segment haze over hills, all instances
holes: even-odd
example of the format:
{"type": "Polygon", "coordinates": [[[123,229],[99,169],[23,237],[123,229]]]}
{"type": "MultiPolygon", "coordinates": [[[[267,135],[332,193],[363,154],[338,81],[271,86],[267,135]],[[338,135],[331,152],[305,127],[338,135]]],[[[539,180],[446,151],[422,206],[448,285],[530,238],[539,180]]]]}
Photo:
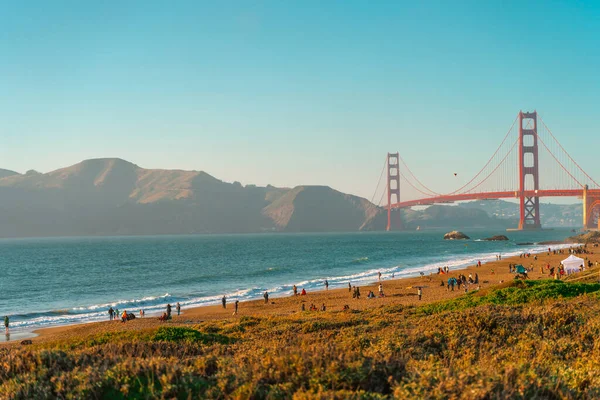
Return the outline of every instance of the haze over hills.
{"type": "MultiPolygon", "coordinates": [[[[583,207],[581,203],[567,204],[542,203],[540,205],[540,213],[543,226],[548,227],[581,227],[583,215],[583,207]]],[[[460,204],[460,207],[471,209],[477,209],[485,211],[487,214],[495,218],[513,221],[513,225],[517,224],[519,216],[519,208],[517,203],[501,200],[491,200],[486,201],[474,201],[460,204]]]]}
{"type": "MultiPolygon", "coordinates": [[[[146,169],[119,158],[87,160],[75,165],[47,173],[32,171],[22,174],[0,169],[0,237],[161,234],[279,232],[304,232],[384,230],[387,218],[386,212],[363,198],[343,193],[326,186],[302,186],[291,188],[261,187],[224,182],[202,171],[146,169]]],[[[470,227],[506,228],[515,224],[510,215],[506,218],[491,211],[492,201],[478,207],[469,204],[458,207],[448,206],[433,206],[421,211],[405,210],[401,212],[404,225],[407,229],[439,227],[463,228],[470,227]]],[[[511,203],[501,202],[494,206],[517,207],[511,203]]]]}
{"type": "Polygon", "coordinates": [[[0,237],[29,236],[50,236],[140,234],[233,233],[276,231],[339,231],[358,230],[375,215],[379,213],[379,209],[364,199],[344,194],[327,187],[304,186],[291,189],[248,185],[244,187],[239,182],[229,183],[221,181],[202,171],[144,169],[120,158],[87,160],[72,166],[43,174],[33,171],[22,174],[8,174],[0,180],[0,237]]]}
{"type": "Polygon", "coordinates": [[[0,179],[6,177],[15,175],[19,175],[17,172],[9,170],[1,169],[0,170],[0,179]]]}

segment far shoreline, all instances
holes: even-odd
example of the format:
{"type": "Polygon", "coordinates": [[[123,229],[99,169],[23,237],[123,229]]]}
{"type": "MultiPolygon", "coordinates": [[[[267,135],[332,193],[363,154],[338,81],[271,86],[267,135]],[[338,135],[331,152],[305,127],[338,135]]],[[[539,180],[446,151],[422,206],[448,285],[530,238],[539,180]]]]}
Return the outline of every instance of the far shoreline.
{"type": "MultiPolygon", "coordinates": [[[[402,234],[411,233],[415,234],[422,233],[431,233],[446,232],[453,227],[430,227],[417,230],[387,231],[383,229],[379,230],[327,231],[328,232],[314,231],[279,231],[275,230],[248,232],[206,232],[184,233],[133,234],[97,234],[75,235],[39,236],[4,236],[0,237],[0,241],[43,240],[59,239],[72,240],[78,239],[127,238],[150,238],[173,237],[200,237],[235,236],[246,236],[257,235],[255,236],[270,235],[276,236],[283,235],[310,235],[363,234],[402,234]]],[[[577,229],[577,233],[581,233],[581,228],[573,227],[554,227],[541,230],[553,231],[569,231],[571,234],[573,229],[577,229]]],[[[502,231],[503,227],[498,229],[482,227],[477,227],[464,228],[470,231],[502,231]]],[[[524,231],[515,230],[506,232],[524,232],[524,231]]],[[[483,237],[481,241],[487,241],[483,237]]]]}

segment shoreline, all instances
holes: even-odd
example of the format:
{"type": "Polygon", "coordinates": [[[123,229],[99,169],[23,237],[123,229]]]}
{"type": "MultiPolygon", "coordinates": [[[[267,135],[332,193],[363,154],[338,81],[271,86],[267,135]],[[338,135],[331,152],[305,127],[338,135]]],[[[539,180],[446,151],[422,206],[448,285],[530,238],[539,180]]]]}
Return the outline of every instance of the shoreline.
{"type": "MultiPolygon", "coordinates": [[[[158,321],[157,317],[149,314],[143,319],[137,318],[124,324],[119,321],[99,321],[38,328],[28,332],[16,331],[10,336],[21,335],[0,343],[4,345],[14,344],[23,339],[30,339],[34,342],[51,340],[69,337],[78,337],[101,332],[151,328],[167,324],[183,325],[196,324],[212,320],[237,319],[244,316],[288,315],[301,313],[301,304],[304,303],[307,310],[312,302],[318,309],[324,303],[328,311],[340,311],[346,304],[357,310],[391,304],[424,304],[453,298],[466,293],[461,289],[453,292],[440,285],[449,278],[463,273],[467,277],[469,273],[479,275],[481,291],[513,280],[514,276],[508,272],[508,263],[521,263],[528,267],[534,263],[534,270],[530,275],[530,279],[550,278],[539,273],[538,266],[547,263],[556,266],[568,253],[547,255],[547,249],[537,253],[539,259],[535,262],[533,257],[525,259],[515,255],[496,261],[483,262],[481,267],[470,265],[460,268],[451,268],[449,274],[439,275],[435,273],[418,276],[408,276],[392,279],[385,279],[381,281],[387,297],[371,299],[365,299],[370,289],[377,295],[379,281],[361,285],[361,300],[353,299],[347,288],[338,287],[327,290],[312,290],[305,296],[283,296],[271,297],[267,305],[260,299],[240,301],[239,312],[236,316],[232,315],[233,302],[228,302],[226,310],[219,305],[203,305],[186,308],[182,307],[182,316],[174,315],[172,320],[167,322],[158,321]],[[423,300],[418,301],[415,285],[423,286],[423,300]],[[20,336],[28,333],[28,337],[20,336]]],[[[568,243],[560,245],[562,249],[578,246],[577,244],[568,243]]],[[[593,262],[600,260],[599,254],[588,255],[593,262]]],[[[555,246],[552,250],[560,248],[555,246]]]]}
{"type": "MultiPolygon", "coordinates": [[[[381,283],[399,282],[413,278],[421,278],[420,273],[424,273],[424,278],[437,276],[437,267],[442,264],[451,265],[451,275],[467,269],[477,263],[477,260],[481,260],[482,266],[497,261],[493,258],[502,252],[491,252],[483,254],[474,254],[466,259],[459,259],[453,258],[445,261],[426,264],[419,267],[408,267],[407,272],[399,271],[393,272],[399,276],[390,279],[390,271],[398,266],[380,268],[384,273],[381,283]]],[[[50,331],[67,329],[67,328],[107,322],[103,319],[98,321],[75,322],[63,324],[37,327],[30,329],[13,328],[9,342],[1,339],[0,344],[13,342],[24,339],[33,339],[50,331]]],[[[506,252],[510,255],[506,260],[516,257],[525,252],[536,254],[547,252],[546,243],[540,243],[523,245],[515,244],[514,251],[506,252]]],[[[357,281],[356,277],[371,272],[375,275],[375,268],[355,273],[347,276],[353,284],[362,288],[379,285],[376,276],[369,277],[370,281],[357,281]]],[[[182,309],[188,310],[204,309],[212,307],[220,307],[220,301],[216,300],[206,304],[195,304],[190,307],[182,305],[182,309]]],[[[345,291],[347,286],[333,284],[328,292],[321,288],[307,288],[311,293],[330,292],[337,290],[345,291]]],[[[291,290],[271,295],[271,300],[284,299],[291,296],[291,290]]],[[[563,242],[554,246],[554,249],[574,247],[580,244],[563,242]]],[[[146,318],[158,317],[163,313],[162,306],[159,310],[147,312],[146,318]]],[[[262,295],[258,296],[240,301],[240,305],[252,302],[262,301],[262,295]]],[[[320,279],[309,279],[303,282],[322,282],[326,279],[337,279],[341,277],[328,277],[320,279]]],[[[236,298],[228,298],[228,304],[232,305],[236,298]]],[[[134,314],[138,317],[138,311],[136,307],[134,314]]],[[[299,282],[298,291],[302,289],[299,282]]],[[[283,287],[287,286],[291,286],[284,283],[283,287]]],[[[175,302],[171,305],[175,307],[175,302]]]]}

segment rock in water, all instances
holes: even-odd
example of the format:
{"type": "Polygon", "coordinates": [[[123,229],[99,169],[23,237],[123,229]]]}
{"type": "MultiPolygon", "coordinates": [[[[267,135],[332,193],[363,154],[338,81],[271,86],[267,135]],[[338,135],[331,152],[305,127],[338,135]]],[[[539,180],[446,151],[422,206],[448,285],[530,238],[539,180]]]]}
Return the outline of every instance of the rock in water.
{"type": "Polygon", "coordinates": [[[463,233],[458,231],[451,231],[453,232],[446,233],[443,238],[445,240],[455,240],[470,239],[470,237],[463,233]]]}
{"type": "Polygon", "coordinates": [[[508,241],[509,239],[507,236],[503,235],[495,235],[489,238],[483,239],[486,241],[508,241]]]}

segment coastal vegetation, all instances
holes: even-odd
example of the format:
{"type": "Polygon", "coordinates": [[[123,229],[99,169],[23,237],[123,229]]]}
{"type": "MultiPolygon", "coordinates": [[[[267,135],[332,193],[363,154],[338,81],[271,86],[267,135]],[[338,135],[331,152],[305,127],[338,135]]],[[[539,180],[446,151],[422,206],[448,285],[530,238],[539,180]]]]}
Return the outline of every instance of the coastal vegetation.
{"type": "Polygon", "coordinates": [[[588,231],[568,238],[566,241],[570,243],[574,243],[595,244],[600,243],[600,231],[588,231]]]}
{"type": "Polygon", "coordinates": [[[0,398],[20,399],[89,398],[234,398],[278,399],[337,398],[341,399],[432,398],[480,399],[501,398],[525,399],[600,398],[599,356],[600,312],[600,284],[542,280],[510,282],[501,287],[474,292],[454,299],[418,306],[389,305],[360,311],[300,312],[284,316],[244,317],[198,323],[166,323],[159,328],[109,333],[0,349],[0,398]]]}

